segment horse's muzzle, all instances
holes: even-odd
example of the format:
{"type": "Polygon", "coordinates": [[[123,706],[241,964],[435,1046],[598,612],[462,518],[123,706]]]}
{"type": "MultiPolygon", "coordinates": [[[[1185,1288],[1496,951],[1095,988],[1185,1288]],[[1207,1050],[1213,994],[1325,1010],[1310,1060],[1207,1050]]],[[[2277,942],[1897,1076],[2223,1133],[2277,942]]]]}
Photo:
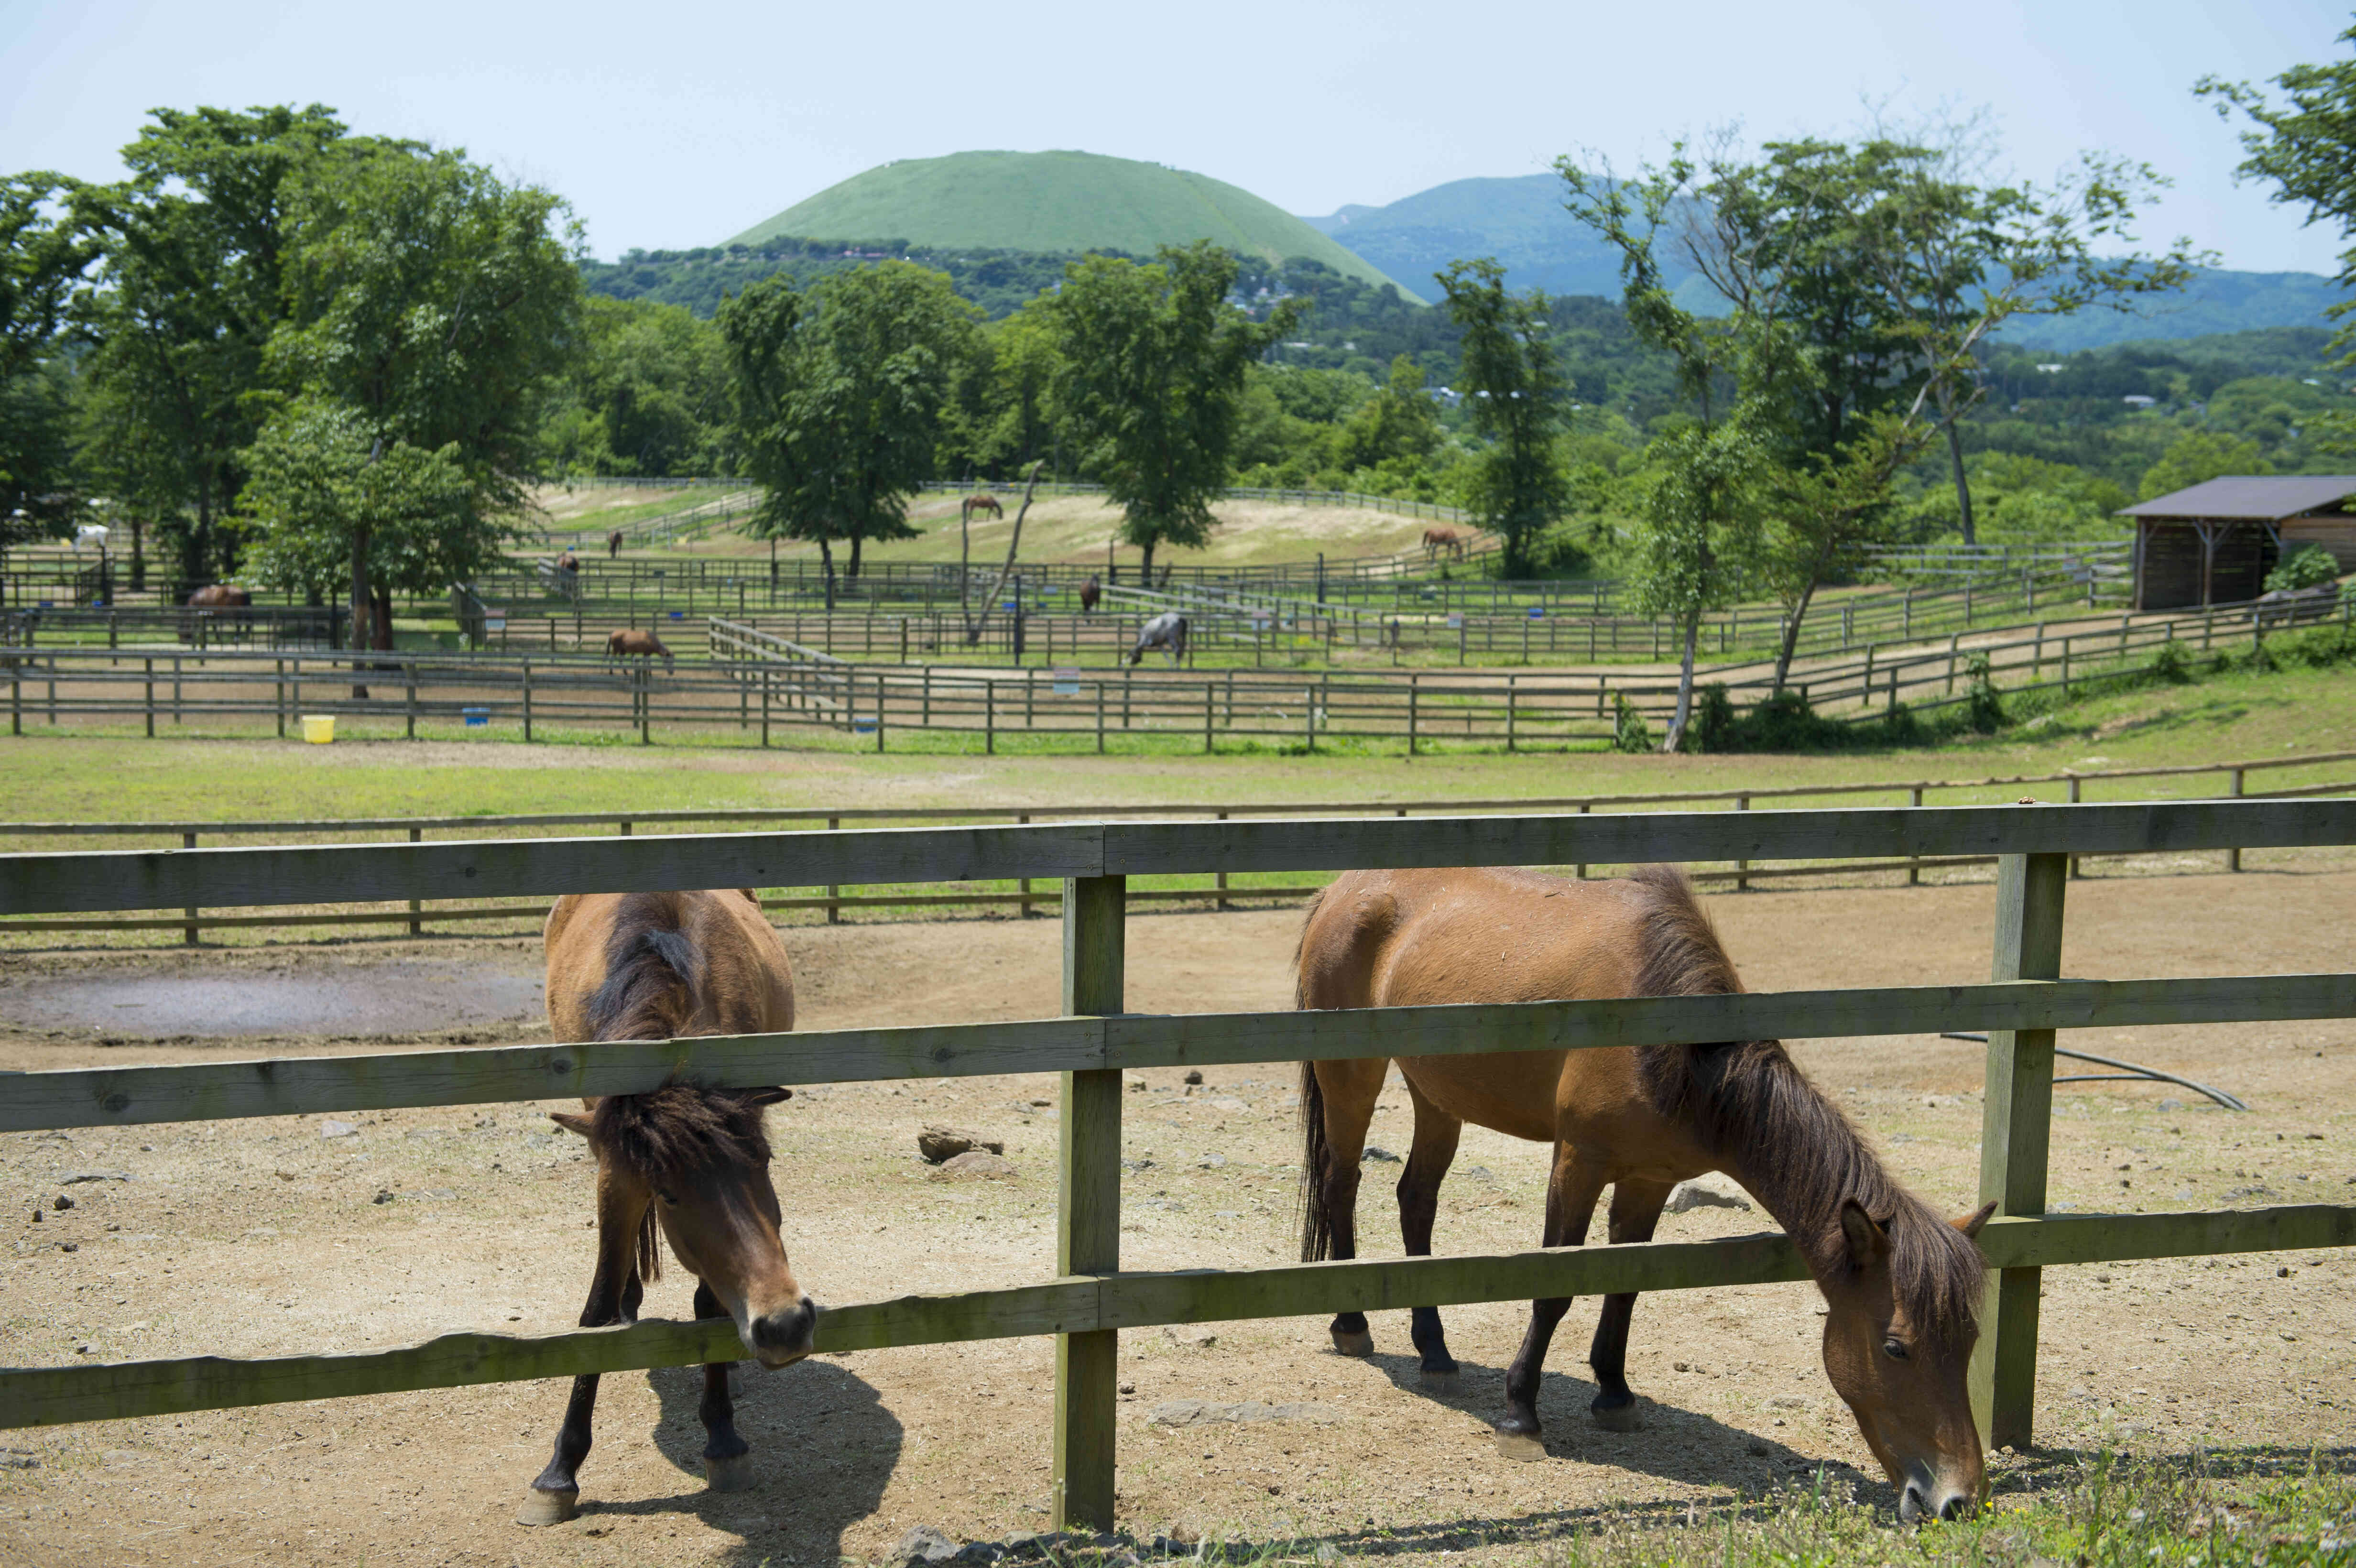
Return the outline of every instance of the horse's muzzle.
{"type": "Polygon", "coordinates": [[[745,1337],[748,1348],[764,1365],[772,1368],[783,1367],[809,1354],[819,1308],[813,1299],[804,1295],[796,1307],[751,1319],[745,1337]]]}

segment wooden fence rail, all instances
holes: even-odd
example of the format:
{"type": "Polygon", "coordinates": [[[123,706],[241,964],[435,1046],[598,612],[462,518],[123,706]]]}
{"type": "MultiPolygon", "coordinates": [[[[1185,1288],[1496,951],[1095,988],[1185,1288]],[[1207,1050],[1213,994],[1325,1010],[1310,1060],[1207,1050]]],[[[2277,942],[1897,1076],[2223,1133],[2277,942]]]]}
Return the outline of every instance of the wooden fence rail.
{"type": "MultiPolygon", "coordinates": [[[[818,1344],[828,1350],[1042,1333],[1057,1335],[1055,1457],[1056,1524],[1109,1526],[1116,1446],[1115,1335],[1146,1324],[1792,1279],[1799,1271],[1782,1238],[1188,1274],[1127,1274],[1119,1267],[1120,1071],[1141,1065],[1612,1046],[1658,1040],[1921,1032],[1976,1023],[1989,1029],[1980,1189],[1999,1210],[1982,1247],[1994,1271],[1971,1377],[1976,1415],[1991,1445],[2030,1439],[2040,1268],[2103,1259],[2356,1243],[2356,1208],[2335,1206],[2136,1216],[2042,1216],[2055,1029],[2356,1015],[2356,974],[2079,982],[2056,977],[2071,855],[2356,842],[2356,802],[2243,800],[2107,805],[1013,827],[0,856],[0,914],[385,898],[1037,876],[1064,879],[1064,1018],[1023,1023],[25,1074],[12,1079],[0,1112],[11,1127],[102,1125],[643,1089],[678,1072],[735,1083],[1060,1072],[1058,1278],[1014,1289],[862,1304],[822,1317],[818,1344]],[[2000,856],[1991,984],[1471,1007],[1146,1018],[1121,1010],[1127,877],[1171,872],[1954,854],[2000,856]]],[[[24,1425],[734,1357],[733,1339],[718,1322],[530,1338],[466,1335],[368,1355],[233,1360],[213,1358],[0,1371],[0,1425],[24,1425]]]]}

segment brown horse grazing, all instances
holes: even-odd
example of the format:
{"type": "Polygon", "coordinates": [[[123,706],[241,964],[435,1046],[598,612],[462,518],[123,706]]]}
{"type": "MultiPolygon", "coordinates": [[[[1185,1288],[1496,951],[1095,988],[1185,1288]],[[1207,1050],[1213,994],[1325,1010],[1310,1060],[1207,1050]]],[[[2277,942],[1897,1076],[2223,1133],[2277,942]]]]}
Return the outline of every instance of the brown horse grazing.
{"type": "Polygon", "coordinates": [[[1469,541],[1466,536],[1455,528],[1444,527],[1435,527],[1425,529],[1422,538],[1422,548],[1429,561],[1443,551],[1455,559],[1462,559],[1466,555],[1469,541]]]}
{"type": "Polygon", "coordinates": [[[251,608],[252,603],[251,592],[227,583],[214,583],[197,589],[189,594],[186,602],[187,607],[202,609],[251,608]]]}
{"type": "Polygon", "coordinates": [[[1092,613],[1100,602],[1102,588],[1098,579],[1092,573],[1079,587],[1078,595],[1083,613],[1092,613]]]}
{"type": "MultiPolygon", "coordinates": [[[[1984,1486],[1983,1455],[1965,1390],[1985,1264],[1973,1242],[1994,1205],[1951,1225],[1890,1178],[1860,1134],[1772,1040],[1398,1059],[1415,1115],[1412,1149],[1398,1188],[1407,1253],[1429,1255],[1439,1190],[1465,1121],[1554,1147],[1542,1244],[1581,1245],[1603,1187],[1614,1187],[1608,1228],[1612,1243],[1648,1241],[1675,1183],[1715,1169],[1753,1193],[1799,1247],[1828,1306],[1822,1349],[1826,1373],[1900,1493],[1901,1517],[1954,1517],[1976,1506],[1984,1486]]],[[[1625,880],[1580,882],[1518,869],[1352,871],[1312,902],[1299,951],[1298,1003],[1303,1009],[1733,993],[1741,982],[1680,873],[1650,867],[1625,880]]],[[[1355,1208],[1366,1130],[1389,1062],[1376,1058],[1303,1065],[1305,1260],[1355,1256],[1355,1208]]],[[[1541,1456],[1536,1403],[1545,1355],[1569,1298],[1535,1301],[1526,1337],[1507,1371],[1500,1446],[1519,1458],[1541,1456]]],[[[1589,1357],[1600,1390],[1590,1412],[1606,1430],[1633,1429],[1637,1407],[1623,1370],[1634,1296],[1606,1296],[1589,1357]]],[[[1444,1382],[1456,1373],[1436,1307],[1413,1308],[1410,1331],[1425,1376],[1444,1382]]],[[[1343,1313],[1331,1325],[1335,1346],[1348,1355],[1372,1352],[1365,1315],[1343,1313]]]]}
{"type": "MultiPolygon", "coordinates": [[[[646,1283],[659,1276],[658,1232],[698,1281],[692,1307],[697,1318],[732,1317],[747,1352],[769,1368],[783,1367],[809,1353],[818,1310],[787,1265],[763,1120],[766,1107],[791,1096],[786,1088],[713,1089],[674,1083],[648,1093],[584,1101],[587,1114],[551,1113],[556,1123],[587,1138],[597,1157],[598,1255],[581,1327],[635,1322],[646,1283]]],[[[788,1031],[795,1010],[787,954],[750,891],[562,896],[546,923],[546,997],[559,1040],[661,1040],[691,1035],[788,1031]]],[[[589,1451],[598,1376],[577,1376],[549,1466],[532,1483],[518,1520],[530,1526],[563,1522],[576,1512],[579,1466],[589,1451]]],[[[707,1363],[700,1415],[706,1427],[705,1472],[713,1490],[737,1490],[752,1484],[745,1442],[734,1428],[728,1362],[707,1363]]]]}
{"type": "Polygon", "coordinates": [[[624,532],[618,528],[611,531],[607,538],[609,560],[616,558],[624,541],[624,532]]]}
{"type": "Polygon", "coordinates": [[[985,493],[964,497],[961,506],[961,522],[969,523],[973,517],[986,512],[992,517],[1003,520],[1003,507],[993,495],[985,493]]]}
{"type": "Polygon", "coordinates": [[[674,656],[651,630],[627,628],[615,630],[609,635],[607,646],[608,664],[617,665],[628,657],[662,657],[668,673],[676,667],[674,656]]]}

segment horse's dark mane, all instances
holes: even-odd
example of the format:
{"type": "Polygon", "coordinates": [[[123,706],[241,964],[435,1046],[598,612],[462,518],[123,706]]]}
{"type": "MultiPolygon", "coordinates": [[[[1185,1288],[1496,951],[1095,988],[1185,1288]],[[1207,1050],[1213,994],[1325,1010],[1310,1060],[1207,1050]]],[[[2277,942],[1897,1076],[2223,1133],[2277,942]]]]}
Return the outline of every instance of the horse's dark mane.
{"type": "MultiPolygon", "coordinates": [[[[1966,1341],[1974,1329],[1985,1264],[1973,1243],[1892,1179],[1853,1124],[1794,1063],[1778,1040],[1639,1047],[1640,1072],[1655,1108],[1691,1125],[1705,1147],[1729,1162],[1781,1221],[1820,1278],[1849,1265],[1839,1214],[1844,1200],[1853,1199],[1889,1232],[1891,1283],[1896,1299],[1916,1325],[1966,1341]]],[[[1638,995],[1721,995],[1743,989],[1732,965],[1683,875],[1671,867],[1648,867],[1631,874],[1644,905],[1638,995]]]]}
{"type": "MultiPolygon", "coordinates": [[[[772,1156],[764,1124],[766,1105],[776,1091],[717,1089],[675,1083],[643,1093],[603,1096],[592,1111],[592,1140],[601,1157],[659,1190],[680,1185],[691,1172],[714,1166],[764,1168],[772,1156]]],[[[649,1204],[637,1240],[637,1272],[648,1282],[660,1278],[657,1212],[649,1204]]]]}
{"type": "Polygon", "coordinates": [[[660,1040],[675,1037],[696,1011],[700,957],[693,943],[680,928],[680,902],[673,894],[643,893],[626,896],[617,903],[605,955],[605,979],[584,1005],[593,1040],[660,1040]]]}

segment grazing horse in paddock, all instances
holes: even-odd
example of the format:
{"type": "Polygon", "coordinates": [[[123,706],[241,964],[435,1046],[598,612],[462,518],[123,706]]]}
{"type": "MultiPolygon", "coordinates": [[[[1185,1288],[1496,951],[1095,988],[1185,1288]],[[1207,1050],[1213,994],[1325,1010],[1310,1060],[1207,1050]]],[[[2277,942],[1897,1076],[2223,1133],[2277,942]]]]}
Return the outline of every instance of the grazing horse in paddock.
{"type": "Polygon", "coordinates": [[[560,552],[554,562],[554,567],[558,571],[577,573],[580,567],[579,558],[572,549],[568,548],[560,552]]]}
{"type": "Polygon", "coordinates": [[[1078,591],[1079,601],[1084,614],[1093,613],[1101,599],[1102,588],[1098,577],[1092,573],[1081,585],[1078,591]]]}
{"type": "Polygon", "coordinates": [[[616,528],[610,532],[606,539],[610,560],[616,559],[624,542],[624,535],[621,529],[616,528]]]}
{"type": "MultiPolygon", "coordinates": [[[[1890,1177],[1861,1135],[1773,1040],[1398,1058],[1414,1112],[1413,1147],[1397,1188],[1407,1253],[1429,1255],[1439,1190],[1466,1121],[1554,1147],[1542,1244],[1581,1244],[1603,1187],[1611,1184],[1610,1241],[1646,1242],[1675,1183],[1710,1171],[1724,1171],[1752,1192],[1798,1246],[1828,1306],[1822,1355],[1830,1380],[1900,1493],[1902,1518],[1954,1517],[1977,1506],[1985,1467],[1965,1386],[1985,1264],[1973,1241],[1994,1205],[1950,1225],[1890,1177]]],[[[1682,874],[1646,868],[1623,880],[1579,882],[1524,870],[1473,869],[1346,872],[1311,904],[1298,957],[1298,1006],[1332,1008],[1740,992],[1740,978],[1682,874]]],[[[1355,1255],[1355,1209],[1366,1131],[1390,1063],[1382,1058],[1303,1064],[1305,1260],[1355,1255]]],[[[1536,1403],[1546,1351],[1569,1299],[1535,1301],[1526,1335],[1506,1374],[1500,1447],[1518,1458],[1541,1456],[1536,1403]]],[[[1606,1430],[1633,1430],[1637,1405],[1623,1371],[1635,1295],[1606,1296],[1588,1359],[1600,1389],[1590,1413],[1606,1430]]],[[[1414,1307],[1410,1333],[1425,1376],[1445,1384],[1455,1373],[1437,1307],[1414,1307]]],[[[1346,1355],[1372,1352],[1366,1317],[1353,1311],[1333,1320],[1333,1343],[1346,1355]]]]}
{"type": "Polygon", "coordinates": [[[1186,652],[1190,621],[1179,612],[1164,612],[1145,623],[1128,658],[1130,667],[1138,665],[1148,648],[1161,647],[1170,655],[1173,667],[1183,660],[1186,652]]]}
{"type": "MultiPolygon", "coordinates": [[[[786,1088],[716,1089],[675,1083],[644,1093],[584,1100],[585,1114],[551,1113],[556,1123],[587,1138],[597,1158],[597,1256],[581,1327],[635,1322],[646,1283],[659,1276],[659,1240],[698,1280],[693,1307],[697,1318],[733,1317],[744,1349],[766,1367],[783,1367],[809,1354],[819,1308],[790,1272],[763,1121],[766,1106],[791,1096],[786,1088]]],[[[568,1040],[649,1040],[790,1030],[795,1014],[787,955],[749,890],[633,894],[564,895],[546,922],[546,997],[556,1038],[568,1040]]],[[[575,1514],[578,1468],[589,1451],[599,1377],[577,1375],[549,1467],[531,1483],[518,1522],[553,1525],[575,1514]]],[[[700,1415],[706,1427],[705,1472],[712,1490],[739,1490],[752,1484],[747,1445],[734,1428],[728,1362],[707,1363],[700,1415]]]]}
{"type": "Polygon", "coordinates": [[[200,609],[251,608],[252,597],[249,591],[227,583],[214,583],[194,590],[185,601],[187,607],[200,609]]]}
{"type": "Polygon", "coordinates": [[[1003,520],[1003,507],[992,494],[984,493],[965,496],[961,503],[961,523],[969,523],[974,517],[986,513],[998,519],[1003,520]]]}
{"type": "Polygon", "coordinates": [[[628,628],[614,630],[609,635],[607,645],[608,664],[617,666],[629,657],[662,657],[668,673],[675,668],[675,656],[651,630],[628,628]]]}
{"type": "Polygon", "coordinates": [[[1422,536],[1422,548],[1428,560],[1432,560],[1444,551],[1453,559],[1463,559],[1467,553],[1468,540],[1466,536],[1455,528],[1445,527],[1433,527],[1426,529],[1422,536]]]}

